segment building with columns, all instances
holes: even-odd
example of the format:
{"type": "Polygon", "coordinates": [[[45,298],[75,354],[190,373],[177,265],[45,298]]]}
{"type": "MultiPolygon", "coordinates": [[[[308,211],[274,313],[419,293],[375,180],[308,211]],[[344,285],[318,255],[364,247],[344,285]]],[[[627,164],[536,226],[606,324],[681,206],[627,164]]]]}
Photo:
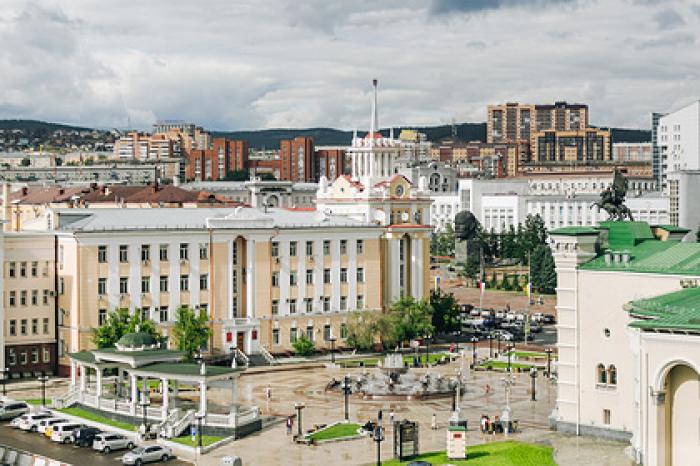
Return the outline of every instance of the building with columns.
{"type": "Polygon", "coordinates": [[[680,241],[688,230],[671,226],[652,227],[644,222],[602,222],[599,227],[566,227],[551,232],[557,274],[558,352],[557,404],[551,418],[556,429],[564,432],[629,441],[633,458],[637,463],[651,466],[695,464],[700,452],[700,397],[700,287],[700,244],[680,241]]]}

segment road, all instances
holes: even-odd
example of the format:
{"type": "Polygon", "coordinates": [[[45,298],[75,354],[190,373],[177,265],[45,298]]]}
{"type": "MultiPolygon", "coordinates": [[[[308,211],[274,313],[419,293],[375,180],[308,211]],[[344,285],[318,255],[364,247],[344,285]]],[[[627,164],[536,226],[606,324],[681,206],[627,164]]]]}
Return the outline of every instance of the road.
{"type": "MultiPolygon", "coordinates": [[[[17,449],[27,451],[66,463],[78,466],[86,465],[95,466],[109,465],[114,466],[121,463],[121,457],[127,451],[125,450],[105,455],[94,451],[88,448],[81,448],[71,445],[64,445],[56,443],[38,433],[30,433],[9,427],[6,422],[0,425],[0,443],[17,449]]],[[[190,462],[174,459],[167,462],[168,466],[191,466],[190,462]]]]}

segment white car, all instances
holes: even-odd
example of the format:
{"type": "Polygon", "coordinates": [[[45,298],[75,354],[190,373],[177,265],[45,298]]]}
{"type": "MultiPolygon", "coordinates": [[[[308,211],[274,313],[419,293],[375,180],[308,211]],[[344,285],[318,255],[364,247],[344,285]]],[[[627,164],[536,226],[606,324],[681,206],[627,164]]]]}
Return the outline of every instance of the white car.
{"type": "Polygon", "coordinates": [[[0,420],[14,419],[15,418],[28,413],[29,411],[29,407],[27,403],[23,402],[7,400],[0,405],[0,420]]]}
{"type": "Polygon", "coordinates": [[[66,443],[73,442],[74,438],[73,437],[74,432],[84,426],[79,423],[71,422],[67,422],[65,423],[60,423],[53,426],[51,437],[51,441],[62,443],[66,443]]]}
{"type": "Polygon", "coordinates": [[[122,464],[127,465],[134,465],[139,466],[144,463],[161,461],[166,462],[171,458],[172,454],[171,450],[167,447],[156,445],[151,445],[147,446],[140,446],[125,454],[122,458],[122,464]]]}
{"type": "Polygon", "coordinates": [[[41,420],[46,419],[54,416],[50,413],[44,412],[42,413],[30,414],[23,416],[19,424],[19,428],[22,430],[36,432],[38,424],[41,420]]]}
{"type": "Polygon", "coordinates": [[[95,450],[104,453],[108,453],[111,451],[123,449],[127,449],[131,450],[134,446],[134,442],[123,435],[112,433],[103,433],[95,436],[92,447],[95,450]]]}
{"type": "Polygon", "coordinates": [[[505,341],[510,341],[514,338],[513,337],[512,333],[502,330],[496,330],[493,335],[497,337],[500,336],[500,340],[505,341]]]}
{"type": "Polygon", "coordinates": [[[46,419],[42,419],[37,425],[37,431],[41,433],[41,434],[45,434],[45,431],[48,426],[53,426],[57,424],[67,422],[67,420],[62,418],[56,417],[51,417],[46,419]]]}
{"type": "Polygon", "coordinates": [[[544,314],[540,312],[532,314],[531,319],[531,321],[536,322],[542,322],[544,319],[544,314]]]}
{"type": "Polygon", "coordinates": [[[495,316],[496,318],[500,319],[504,319],[506,317],[506,313],[503,311],[496,311],[495,316]]]}

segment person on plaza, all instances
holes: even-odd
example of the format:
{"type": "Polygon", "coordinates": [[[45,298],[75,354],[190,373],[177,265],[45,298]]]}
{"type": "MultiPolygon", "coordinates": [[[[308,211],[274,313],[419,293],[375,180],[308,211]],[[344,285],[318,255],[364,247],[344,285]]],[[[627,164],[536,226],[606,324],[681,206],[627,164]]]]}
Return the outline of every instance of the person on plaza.
{"type": "Polygon", "coordinates": [[[292,416],[288,416],[286,421],[287,435],[291,435],[292,433],[293,425],[293,421],[292,416]]]}
{"type": "Polygon", "coordinates": [[[436,413],[433,413],[432,415],[431,424],[431,428],[434,430],[438,429],[437,428],[437,424],[436,413]]]}
{"type": "Polygon", "coordinates": [[[390,418],[390,423],[393,427],[394,421],[394,413],[393,408],[390,412],[389,416],[390,418]]]}
{"type": "Polygon", "coordinates": [[[270,385],[268,384],[265,390],[266,400],[269,402],[271,400],[272,392],[270,385]]]}
{"type": "Polygon", "coordinates": [[[502,424],[498,415],[495,415],[494,418],[494,423],[495,427],[494,429],[494,433],[503,433],[503,428],[502,424]]]}
{"type": "Polygon", "coordinates": [[[449,352],[452,353],[454,352],[454,343],[451,343],[449,348],[449,352]]]}

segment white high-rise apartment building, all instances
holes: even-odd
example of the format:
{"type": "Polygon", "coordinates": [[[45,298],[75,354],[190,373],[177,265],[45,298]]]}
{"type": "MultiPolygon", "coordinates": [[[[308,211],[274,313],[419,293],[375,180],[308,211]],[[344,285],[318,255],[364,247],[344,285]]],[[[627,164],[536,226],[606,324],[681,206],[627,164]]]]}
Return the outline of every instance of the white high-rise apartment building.
{"type": "Polygon", "coordinates": [[[660,118],[658,128],[658,142],[661,159],[660,169],[662,189],[668,192],[669,186],[667,173],[685,170],[700,170],[700,99],[690,104],[674,112],[668,114],[660,118]]]}

